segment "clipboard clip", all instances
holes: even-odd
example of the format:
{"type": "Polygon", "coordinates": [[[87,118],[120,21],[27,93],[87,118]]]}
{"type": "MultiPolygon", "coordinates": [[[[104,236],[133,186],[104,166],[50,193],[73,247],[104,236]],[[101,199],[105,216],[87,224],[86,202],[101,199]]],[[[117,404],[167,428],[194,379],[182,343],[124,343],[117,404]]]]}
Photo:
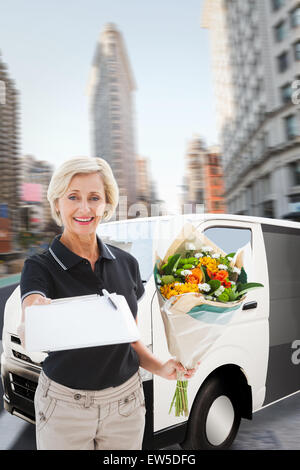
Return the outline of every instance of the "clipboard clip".
{"type": "Polygon", "coordinates": [[[106,289],[102,289],[102,292],[106,299],[111,303],[114,308],[114,309],[118,310],[118,307],[113,300],[112,300],[110,295],[106,289]]]}

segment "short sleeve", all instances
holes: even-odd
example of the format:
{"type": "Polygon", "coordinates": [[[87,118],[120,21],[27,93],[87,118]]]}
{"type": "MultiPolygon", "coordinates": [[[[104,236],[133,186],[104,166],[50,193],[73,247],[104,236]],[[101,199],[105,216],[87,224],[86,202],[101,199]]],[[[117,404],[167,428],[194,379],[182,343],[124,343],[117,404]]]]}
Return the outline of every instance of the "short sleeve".
{"type": "Polygon", "coordinates": [[[137,301],[140,301],[143,296],[145,292],[145,289],[143,283],[141,279],[140,271],[138,262],[136,260],[136,289],[135,287],[137,301]]]}
{"type": "Polygon", "coordinates": [[[21,275],[20,283],[21,303],[29,294],[40,294],[46,297],[50,297],[50,292],[51,280],[50,275],[46,267],[43,267],[42,264],[33,259],[29,258],[25,260],[21,275]]]}

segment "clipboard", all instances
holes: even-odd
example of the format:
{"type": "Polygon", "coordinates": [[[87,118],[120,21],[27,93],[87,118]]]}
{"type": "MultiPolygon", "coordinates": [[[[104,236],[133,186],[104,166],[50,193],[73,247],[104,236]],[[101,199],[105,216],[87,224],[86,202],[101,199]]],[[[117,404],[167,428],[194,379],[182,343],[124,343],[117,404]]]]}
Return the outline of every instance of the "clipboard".
{"type": "Polygon", "coordinates": [[[115,294],[109,294],[106,290],[103,296],[96,294],[51,300],[51,304],[30,306],[25,309],[25,344],[27,352],[47,352],[81,348],[134,342],[140,339],[140,334],[131,311],[124,296],[115,294]]]}

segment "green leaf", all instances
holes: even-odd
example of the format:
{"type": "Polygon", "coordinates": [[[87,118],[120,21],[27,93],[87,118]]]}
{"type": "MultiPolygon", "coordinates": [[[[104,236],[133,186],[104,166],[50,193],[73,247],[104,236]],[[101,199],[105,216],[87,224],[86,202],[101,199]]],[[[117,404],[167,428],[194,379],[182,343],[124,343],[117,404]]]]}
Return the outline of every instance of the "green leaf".
{"type": "Polygon", "coordinates": [[[167,265],[164,269],[164,274],[168,275],[172,275],[174,268],[176,271],[178,263],[181,257],[181,255],[180,254],[176,254],[170,257],[169,257],[167,265]]]}
{"type": "Polygon", "coordinates": [[[203,278],[202,279],[202,283],[206,283],[209,279],[210,280],[208,277],[207,273],[206,272],[206,267],[201,265],[200,267],[202,274],[203,278]]]}
{"type": "Polygon", "coordinates": [[[210,295],[214,292],[220,287],[221,283],[219,280],[213,279],[215,280],[212,280],[208,281],[208,283],[211,287],[211,291],[209,293],[210,295]]]}
{"type": "Polygon", "coordinates": [[[239,297],[243,295],[251,290],[255,289],[259,287],[264,287],[264,285],[260,283],[250,283],[246,284],[239,284],[237,288],[238,292],[237,293],[237,297],[239,297]]]}
{"type": "Polygon", "coordinates": [[[235,252],[231,253],[230,253],[225,256],[225,258],[232,257],[232,259],[235,255],[235,252]]]}
{"type": "Polygon", "coordinates": [[[241,271],[237,279],[237,282],[242,284],[246,284],[247,282],[247,275],[245,270],[243,266],[241,269],[241,271]]]}

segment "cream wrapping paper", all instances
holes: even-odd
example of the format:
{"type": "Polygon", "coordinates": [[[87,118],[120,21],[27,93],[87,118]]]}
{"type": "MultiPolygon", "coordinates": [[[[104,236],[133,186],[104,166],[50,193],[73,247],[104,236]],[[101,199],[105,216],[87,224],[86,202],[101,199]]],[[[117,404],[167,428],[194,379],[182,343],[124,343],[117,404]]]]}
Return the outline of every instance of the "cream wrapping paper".
{"type": "MultiPolygon", "coordinates": [[[[156,285],[158,300],[165,331],[169,353],[179,361],[187,368],[194,368],[204,355],[222,334],[229,323],[240,308],[245,296],[237,301],[224,303],[205,299],[201,293],[186,293],[172,297],[168,300],[163,297],[157,284],[156,285]]],[[[219,253],[222,257],[227,254],[211,241],[203,234],[198,232],[196,228],[191,224],[186,224],[178,235],[174,240],[168,249],[163,259],[160,258],[156,251],[154,274],[156,276],[159,267],[166,263],[170,255],[177,254],[184,254],[189,246],[194,246],[196,250],[201,250],[201,246],[211,246],[215,253],[219,253]]],[[[238,255],[238,262],[240,268],[242,265],[242,251],[238,255]]]]}

